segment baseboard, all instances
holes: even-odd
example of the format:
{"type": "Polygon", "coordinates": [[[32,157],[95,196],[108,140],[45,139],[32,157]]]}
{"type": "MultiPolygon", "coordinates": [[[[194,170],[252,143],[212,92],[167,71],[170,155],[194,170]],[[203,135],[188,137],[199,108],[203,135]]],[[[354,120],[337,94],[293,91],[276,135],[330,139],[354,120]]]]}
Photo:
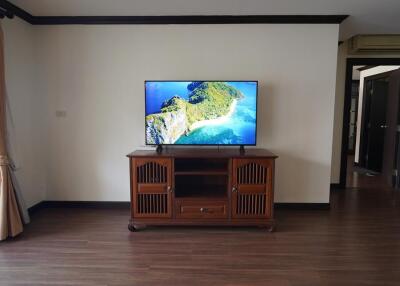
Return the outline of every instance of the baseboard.
{"type": "MultiPolygon", "coordinates": [[[[30,215],[42,209],[49,208],[89,208],[108,209],[112,208],[121,209],[130,209],[130,202],[122,201],[42,201],[27,209],[30,215]]],[[[309,210],[326,210],[330,208],[330,203],[274,203],[274,209],[309,210]]]]}
{"type": "Polygon", "coordinates": [[[330,208],[330,203],[274,203],[274,209],[279,209],[279,210],[283,209],[296,210],[329,210],[330,208]]]}
{"type": "Polygon", "coordinates": [[[130,208],[130,202],[120,201],[43,201],[33,206],[28,209],[29,215],[39,210],[47,208],[94,208],[105,209],[109,208],[128,209],[130,208]]]}
{"type": "Polygon", "coordinates": [[[31,215],[36,212],[44,208],[45,202],[43,201],[40,202],[28,208],[28,212],[30,216],[31,215]]]}
{"type": "Polygon", "coordinates": [[[344,186],[342,184],[338,183],[331,183],[330,185],[330,189],[337,190],[344,189],[344,186]]]}

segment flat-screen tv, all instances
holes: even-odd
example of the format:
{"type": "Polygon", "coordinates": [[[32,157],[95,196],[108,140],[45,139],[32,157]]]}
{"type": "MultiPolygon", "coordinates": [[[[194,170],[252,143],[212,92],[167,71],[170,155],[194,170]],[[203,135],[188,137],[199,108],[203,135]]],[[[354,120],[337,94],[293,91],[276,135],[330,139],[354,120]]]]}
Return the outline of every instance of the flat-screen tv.
{"type": "Polygon", "coordinates": [[[145,81],[145,137],[146,145],[256,145],[257,117],[257,103],[258,81],[145,81]]]}

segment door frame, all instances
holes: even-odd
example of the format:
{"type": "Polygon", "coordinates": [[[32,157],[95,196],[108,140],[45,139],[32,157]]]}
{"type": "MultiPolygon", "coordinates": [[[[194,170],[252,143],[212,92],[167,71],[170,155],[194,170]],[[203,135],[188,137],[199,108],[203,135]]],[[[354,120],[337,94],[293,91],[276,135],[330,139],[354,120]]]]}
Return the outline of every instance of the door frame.
{"type": "MultiPolygon", "coordinates": [[[[357,98],[355,109],[355,122],[357,123],[358,114],[359,110],[359,98],[357,98]]],[[[347,153],[350,155],[354,155],[355,151],[356,140],[353,140],[353,145],[352,143],[351,150],[347,153]]],[[[353,89],[353,85],[356,84],[357,84],[359,88],[360,80],[352,80],[352,91],[353,89]]],[[[356,136],[358,128],[356,124],[354,127],[354,133],[356,136]]],[[[350,111],[351,109],[351,101],[350,103],[350,111]]],[[[350,133],[348,135],[350,138],[350,133]]],[[[358,90],[357,90],[358,92],[360,91],[358,90]]],[[[350,125],[350,120],[349,123],[350,125]]],[[[350,147],[349,145],[348,148],[350,147]]]]}
{"type": "Polygon", "coordinates": [[[353,66],[364,65],[374,66],[385,65],[400,65],[400,58],[355,58],[349,57],[346,61],[345,87],[344,94],[344,102],[342,118],[342,137],[341,148],[340,171],[340,180],[338,186],[341,189],[345,189],[346,185],[347,165],[347,159],[348,139],[350,118],[351,100],[351,96],[352,78],[353,66]]]}

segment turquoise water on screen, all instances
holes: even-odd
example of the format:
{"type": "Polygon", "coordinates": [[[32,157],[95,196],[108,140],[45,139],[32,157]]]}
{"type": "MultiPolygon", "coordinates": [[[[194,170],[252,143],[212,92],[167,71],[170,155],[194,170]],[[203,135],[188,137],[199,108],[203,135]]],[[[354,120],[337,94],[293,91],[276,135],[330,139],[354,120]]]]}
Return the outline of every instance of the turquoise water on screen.
{"type": "MultiPolygon", "coordinates": [[[[182,135],[179,139],[175,141],[175,144],[197,144],[201,145],[212,144],[222,145],[226,144],[245,145],[251,145],[256,143],[256,113],[257,91],[257,82],[225,82],[241,91],[245,95],[243,99],[238,100],[236,107],[232,115],[227,121],[220,124],[205,126],[194,130],[187,135],[182,135]]],[[[160,112],[161,105],[166,100],[176,95],[188,100],[189,92],[186,87],[192,82],[146,82],[146,115],[160,112]]]]}

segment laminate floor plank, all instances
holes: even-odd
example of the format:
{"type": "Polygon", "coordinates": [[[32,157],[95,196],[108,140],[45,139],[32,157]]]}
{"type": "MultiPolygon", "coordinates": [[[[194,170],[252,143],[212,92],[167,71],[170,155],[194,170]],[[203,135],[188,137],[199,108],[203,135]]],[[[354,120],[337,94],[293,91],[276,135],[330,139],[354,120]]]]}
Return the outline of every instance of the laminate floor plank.
{"type": "Polygon", "coordinates": [[[0,243],[0,285],[179,285],[191,286],[202,285],[267,285],[282,286],[343,285],[400,285],[400,192],[384,189],[349,189],[345,191],[331,191],[331,210],[276,210],[277,231],[272,234],[258,228],[197,227],[151,227],[134,233],[128,232],[129,209],[53,208],[39,210],[32,217],[32,221],[19,237],[0,243]]]}

